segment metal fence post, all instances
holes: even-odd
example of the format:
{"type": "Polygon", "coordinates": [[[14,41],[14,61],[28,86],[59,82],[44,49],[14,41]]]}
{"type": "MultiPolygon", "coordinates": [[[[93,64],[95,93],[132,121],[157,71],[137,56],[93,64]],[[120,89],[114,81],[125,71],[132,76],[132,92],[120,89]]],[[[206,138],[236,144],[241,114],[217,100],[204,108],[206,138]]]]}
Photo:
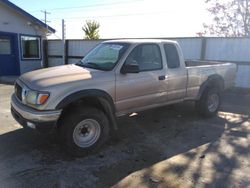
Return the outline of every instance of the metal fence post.
{"type": "Polygon", "coordinates": [[[201,38],[201,47],[200,60],[205,60],[206,56],[206,52],[207,42],[207,38],[203,38],[205,37],[201,38]]]}
{"type": "Polygon", "coordinates": [[[69,40],[65,40],[65,46],[64,51],[65,49],[64,56],[64,63],[67,64],[68,64],[68,54],[69,56],[68,52],[68,48],[69,40]]]}

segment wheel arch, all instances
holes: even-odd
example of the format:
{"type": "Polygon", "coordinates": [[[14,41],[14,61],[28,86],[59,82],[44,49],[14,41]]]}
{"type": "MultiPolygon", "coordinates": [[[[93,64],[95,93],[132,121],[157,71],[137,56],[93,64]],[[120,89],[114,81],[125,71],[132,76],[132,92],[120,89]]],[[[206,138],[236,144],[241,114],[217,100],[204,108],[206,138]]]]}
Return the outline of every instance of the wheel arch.
{"type": "Polygon", "coordinates": [[[199,92],[197,96],[197,99],[198,101],[201,97],[204,91],[208,88],[215,88],[219,90],[220,92],[224,90],[224,81],[223,77],[217,74],[212,74],[214,75],[210,75],[207,79],[200,87],[199,92]]]}
{"type": "Polygon", "coordinates": [[[89,105],[92,106],[99,108],[106,114],[111,125],[111,128],[115,130],[117,129],[117,126],[115,114],[115,106],[112,97],[106,92],[102,90],[96,89],[90,89],[86,90],[82,90],[71,94],[65,97],[61,102],[57,104],[56,109],[63,109],[62,116],[68,111],[66,110],[71,110],[73,106],[89,105]]]}

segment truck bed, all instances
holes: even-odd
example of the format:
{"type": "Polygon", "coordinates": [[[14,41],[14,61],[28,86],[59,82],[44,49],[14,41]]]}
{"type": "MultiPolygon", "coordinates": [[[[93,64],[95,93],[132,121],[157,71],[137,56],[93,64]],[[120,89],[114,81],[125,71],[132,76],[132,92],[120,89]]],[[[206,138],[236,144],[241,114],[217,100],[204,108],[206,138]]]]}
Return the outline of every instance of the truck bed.
{"type": "Polygon", "coordinates": [[[207,80],[210,75],[218,75],[222,77],[224,81],[224,89],[231,88],[234,84],[237,68],[236,64],[232,63],[210,61],[212,62],[206,61],[185,61],[188,76],[187,89],[187,98],[192,100],[194,96],[197,96],[198,91],[202,83],[203,83],[207,80]]]}

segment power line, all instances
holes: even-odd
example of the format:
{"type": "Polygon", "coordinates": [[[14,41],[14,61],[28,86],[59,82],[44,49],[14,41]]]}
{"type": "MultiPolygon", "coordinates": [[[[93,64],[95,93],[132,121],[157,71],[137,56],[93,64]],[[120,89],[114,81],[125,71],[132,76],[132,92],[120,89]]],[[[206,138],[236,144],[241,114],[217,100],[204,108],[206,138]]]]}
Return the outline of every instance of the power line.
{"type": "MultiPolygon", "coordinates": [[[[79,19],[94,18],[103,18],[116,17],[120,17],[135,16],[149,15],[154,14],[162,14],[167,12],[165,11],[158,11],[156,12],[139,13],[125,14],[107,15],[93,16],[74,17],[65,17],[65,19],[79,19]]],[[[53,19],[62,19],[58,17],[56,18],[50,18],[53,19]]]]}
{"type": "MultiPolygon", "coordinates": [[[[89,5],[79,6],[65,7],[51,8],[46,10],[61,10],[76,9],[81,9],[85,8],[98,7],[104,6],[115,5],[123,4],[126,3],[131,2],[135,3],[133,2],[144,1],[142,0],[135,0],[131,1],[125,1],[121,2],[109,3],[101,3],[89,5]]],[[[32,12],[37,12],[41,10],[35,10],[33,11],[29,11],[32,12]]]]}

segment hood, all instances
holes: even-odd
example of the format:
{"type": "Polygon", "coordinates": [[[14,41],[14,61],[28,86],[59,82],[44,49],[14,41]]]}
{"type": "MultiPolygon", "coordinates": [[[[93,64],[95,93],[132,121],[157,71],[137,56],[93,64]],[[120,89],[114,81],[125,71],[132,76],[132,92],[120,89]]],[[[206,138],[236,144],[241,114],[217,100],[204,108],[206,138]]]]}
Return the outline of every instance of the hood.
{"type": "Polygon", "coordinates": [[[95,70],[96,69],[85,68],[72,64],[70,65],[65,65],[42,69],[30,72],[23,74],[20,78],[20,80],[26,84],[29,88],[38,90],[42,88],[46,88],[62,84],[69,83],[86,80],[93,80],[93,78],[95,78],[99,77],[104,74],[105,74],[105,71],[95,70]]]}

